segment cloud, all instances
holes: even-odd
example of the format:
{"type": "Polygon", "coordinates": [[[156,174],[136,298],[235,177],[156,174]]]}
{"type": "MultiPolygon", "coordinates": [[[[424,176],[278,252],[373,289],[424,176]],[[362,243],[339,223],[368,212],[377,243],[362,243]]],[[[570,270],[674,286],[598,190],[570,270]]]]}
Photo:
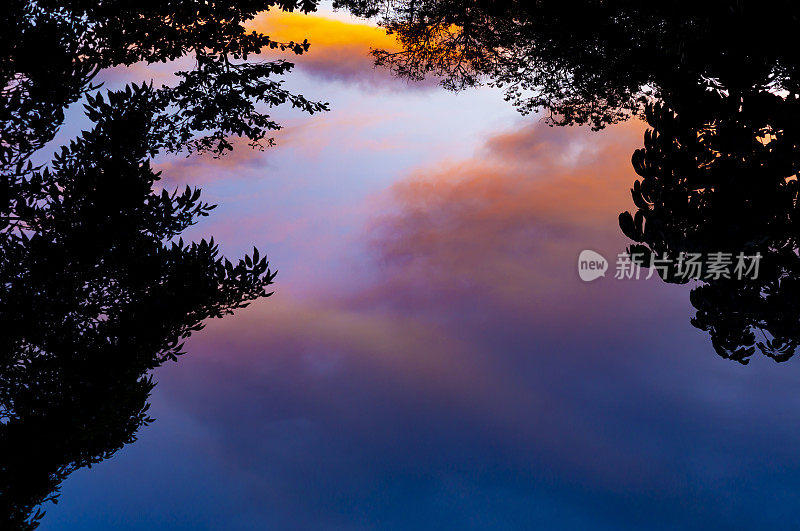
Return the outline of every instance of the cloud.
{"type": "Polygon", "coordinates": [[[640,124],[628,124],[597,134],[576,128],[554,129],[535,121],[515,130],[491,136],[474,158],[416,170],[408,177],[395,185],[376,209],[380,211],[368,231],[374,254],[386,274],[369,298],[382,299],[390,289],[409,304],[451,297],[480,297],[482,304],[495,300],[499,305],[513,305],[530,312],[538,305],[552,305],[552,312],[538,317],[563,321],[564,313],[574,312],[565,293],[570,292],[576,301],[585,296],[614,297],[604,288],[589,288],[578,280],[575,268],[577,256],[585,248],[601,250],[612,263],[627,244],[616,223],[619,212],[629,208],[629,188],[636,177],[628,161],[632,150],[640,140],[642,128],[640,124]]]}
{"type": "Polygon", "coordinates": [[[393,116],[389,113],[379,115],[360,112],[356,109],[335,109],[331,112],[286,120],[279,130],[273,131],[269,137],[274,140],[276,146],[266,146],[262,149],[251,147],[247,138],[235,137],[228,138],[234,149],[217,158],[210,153],[188,155],[184,153],[163,155],[157,160],[156,169],[163,172],[163,185],[201,185],[222,179],[231,180],[251,178],[263,178],[272,168],[275,157],[279,157],[284,161],[292,157],[287,150],[293,151],[295,155],[307,160],[317,158],[328,149],[345,150],[362,155],[367,152],[385,152],[404,148],[402,141],[388,134],[370,135],[369,131],[391,122],[393,116]]]}
{"type": "Polygon", "coordinates": [[[353,83],[366,88],[394,88],[398,90],[406,90],[410,88],[429,88],[436,84],[435,80],[416,83],[410,83],[395,77],[386,68],[375,68],[370,51],[374,49],[397,51],[399,46],[395,38],[383,29],[366,22],[351,22],[323,16],[279,11],[265,11],[247,24],[247,28],[262,32],[278,42],[301,42],[307,39],[311,45],[309,51],[300,56],[268,51],[266,56],[283,58],[295,63],[299,70],[322,79],[353,83]]]}

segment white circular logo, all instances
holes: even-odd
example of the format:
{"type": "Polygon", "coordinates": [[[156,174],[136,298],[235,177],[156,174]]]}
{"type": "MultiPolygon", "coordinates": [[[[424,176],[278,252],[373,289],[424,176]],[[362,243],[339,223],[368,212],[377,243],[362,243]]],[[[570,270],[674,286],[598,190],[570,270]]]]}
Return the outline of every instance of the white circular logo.
{"type": "Polygon", "coordinates": [[[581,279],[586,282],[592,281],[600,277],[604,277],[608,267],[608,262],[603,256],[596,252],[591,250],[583,250],[580,254],[578,260],[578,272],[581,279]]]}

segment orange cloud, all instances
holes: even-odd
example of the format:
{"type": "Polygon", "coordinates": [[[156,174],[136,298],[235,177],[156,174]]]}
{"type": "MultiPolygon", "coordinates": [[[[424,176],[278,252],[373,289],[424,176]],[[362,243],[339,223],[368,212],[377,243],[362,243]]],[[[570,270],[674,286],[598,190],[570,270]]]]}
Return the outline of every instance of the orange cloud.
{"type": "MultiPolygon", "coordinates": [[[[309,51],[301,56],[290,55],[269,51],[269,55],[279,56],[297,64],[298,69],[325,79],[348,81],[370,86],[383,85],[393,85],[399,87],[409,86],[406,82],[392,77],[387,70],[375,67],[370,51],[376,49],[395,51],[400,49],[395,37],[387,34],[384,29],[365,23],[347,22],[321,16],[279,11],[268,11],[259,15],[246,25],[247,29],[267,34],[272,40],[282,42],[301,42],[305,39],[311,43],[309,51]]],[[[410,86],[430,86],[430,83],[417,83],[410,86]]]]}
{"type": "MultiPolygon", "coordinates": [[[[631,153],[641,142],[643,124],[633,121],[596,134],[582,128],[549,128],[539,122],[490,138],[476,158],[419,170],[394,186],[382,203],[369,233],[374,252],[385,270],[385,280],[366,299],[395,298],[410,306],[479,296],[484,307],[492,300],[497,308],[517,308],[521,315],[537,314],[541,319],[564,323],[564,316],[594,296],[617,297],[605,288],[584,285],[576,276],[576,259],[582,248],[600,250],[612,263],[611,277],[616,256],[629,244],[617,226],[618,213],[631,207],[629,189],[636,177],[630,164],[631,153]],[[534,307],[549,305],[551,312],[535,312],[534,307]]],[[[580,312],[607,307],[598,301],[580,312]]],[[[603,316],[597,316],[594,322],[603,322],[603,316]]]]}
{"type": "Polygon", "coordinates": [[[270,36],[272,40],[284,42],[289,41],[301,42],[305,39],[320,47],[329,48],[350,48],[364,50],[372,48],[380,48],[390,50],[398,50],[399,46],[395,38],[387,34],[385,30],[372,24],[347,22],[318,15],[308,15],[295,12],[287,12],[275,10],[262,12],[245,25],[247,30],[258,31],[270,36]]]}

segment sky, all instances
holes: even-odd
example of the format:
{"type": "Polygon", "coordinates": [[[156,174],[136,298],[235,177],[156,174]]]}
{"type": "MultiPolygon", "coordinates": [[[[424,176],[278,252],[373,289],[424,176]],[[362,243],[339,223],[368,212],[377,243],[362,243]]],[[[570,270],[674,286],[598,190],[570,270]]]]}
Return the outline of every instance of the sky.
{"type": "MultiPolygon", "coordinates": [[[[276,114],[286,128],[276,134],[277,145],[262,152],[241,146],[220,161],[205,156],[161,158],[165,187],[197,185],[218,208],[186,233],[185,240],[212,236],[231,258],[257,247],[278,271],[274,295],[209,326],[189,340],[186,357],[157,369],[150,415],[158,419],[111,459],[73,474],[64,484],[59,504],[49,507],[41,529],[215,529],[461,529],[778,528],[797,520],[799,378],[792,366],[756,356],[748,367],[717,357],[706,334],[690,326],[689,288],[648,280],[617,280],[610,274],[589,284],[578,279],[576,258],[583,249],[596,250],[611,260],[629,244],[616,223],[619,212],[633,209],[629,189],[636,178],[629,157],[641,144],[645,125],[631,121],[596,132],[580,127],[550,128],[538,115],[520,116],[497,91],[486,87],[453,94],[430,81],[412,85],[372,66],[369,48],[395,46],[380,28],[325,10],[314,15],[270,14],[251,23],[276,39],[309,39],[311,48],[286,78],[286,87],[331,104],[331,111],[311,117],[279,108],[276,114]]],[[[136,67],[101,73],[108,88],[146,79],[168,82],[172,66],[136,67]]],[[[70,138],[85,125],[76,106],[58,138],[70,138]]]]}

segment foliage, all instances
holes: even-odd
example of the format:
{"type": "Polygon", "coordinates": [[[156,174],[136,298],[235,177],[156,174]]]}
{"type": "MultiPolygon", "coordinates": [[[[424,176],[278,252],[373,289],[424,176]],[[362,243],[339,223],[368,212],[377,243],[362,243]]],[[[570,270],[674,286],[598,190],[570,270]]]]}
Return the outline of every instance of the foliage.
{"type": "MultiPolygon", "coordinates": [[[[715,350],[723,357],[746,363],[757,349],[779,362],[789,359],[800,345],[800,257],[800,216],[798,212],[799,187],[796,177],[800,164],[800,96],[782,97],[762,90],[730,94],[688,88],[670,102],[654,104],[647,108],[646,118],[652,129],[646,132],[644,146],[633,154],[633,166],[639,177],[631,191],[636,211],[619,215],[622,231],[636,243],[628,251],[646,265],[656,256],[676,261],[681,254],[729,253],[761,256],[757,277],[705,279],[692,290],[690,299],[697,312],[691,323],[710,334],[715,350]]],[[[673,269],[662,276],[668,282],[687,282],[673,269]]]]}
{"type": "Polygon", "coordinates": [[[738,87],[742,68],[749,73],[759,70],[760,83],[793,90],[798,51],[793,41],[800,9],[796,3],[784,0],[767,5],[753,0],[693,2],[641,2],[629,0],[596,0],[578,3],[553,1],[481,0],[466,3],[456,0],[336,0],[335,5],[360,16],[376,18],[400,43],[399,51],[374,50],[375,61],[405,78],[417,80],[430,76],[438,77],[446,89],[459,90],[484,83],[504,89],[505,97],[523,113],[544,110],[551,125],[588,124],[597,129],[642,113],[646,104],[685,82],[711,78],[726,86],[738,87]],[[768,35],[752,28],[769,28],[768,35]]]}
{"type": "Polygon", "coordinates": [[[185,147],[190,133],[212,128],[211,140],[192,142],[197,149],[211,149],[218,153],[231,148],[223,139],[226,134],[243,134],[256,143],[277,125],[254,107],[253,103],[279,104],[287,102],[308,112],[324,110],[326,106],[286,92],[277,81],[268,81],[269,75],[285,73],[293,64],[282,61],[247,62],[265,49],[279,49],[301,54],[309,48],[309,42],[277,42],[258,32],[245,30],[243,24],[257,13],[272,8],[307,12],[315,8],[316,0],[271,0],[219,1],[189,0],[163,1],[97,0],[8,0],[7,15],[0,24],[0,100],[3,104],[0,116],[0,162],[16,163],[50,140],[64,119],[64,109],[94,89],[92,81],[100,70],[113,66],[172,61],[193,54],[197,64],[192,72],[184,72],[178,86],[162,89],[162,103],[180,110],[181,119],[172,118],[183,127],[169,147],[175,150],[185,147]]]}

